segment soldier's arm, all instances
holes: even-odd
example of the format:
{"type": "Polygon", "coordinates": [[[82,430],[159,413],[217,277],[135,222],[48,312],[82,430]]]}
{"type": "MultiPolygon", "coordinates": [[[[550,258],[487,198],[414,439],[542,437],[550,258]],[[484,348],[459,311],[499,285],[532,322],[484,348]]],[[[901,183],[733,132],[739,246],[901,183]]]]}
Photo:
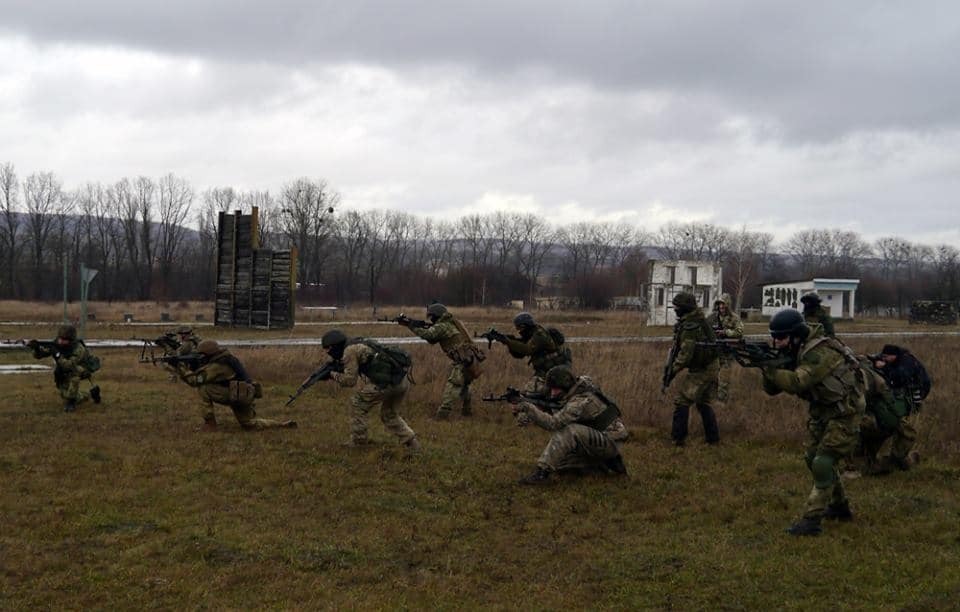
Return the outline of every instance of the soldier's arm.
{"type": "Polygon", "coordinates": [[[33,357],[37,359],[41,359],[49,357],[53,354],[52,350],[47,347],[37,344],[35,340],[31,340],[27,345],[32,351],[33,357]]]}
{"type": "Polygon", "coordinates": [[[508,336],[506,336],[502,341],[508,348],[511,352],[520,356],[531,356],[534,352],[533,344],[532,342],[533,338],[528,342],[508,336]]]}
{"type": "Polygon", "coordinates": [[[776,389],[793,394],[803,393],[818,384],[833,370],[834,364],[818,355],[807,355],[811,359],[806,359],[795,370],[777,369],[764,369],[764,381],[766,386],[767,380],[776,389]]]}
{"type": "Polygon", "coordinates": [[[832,317],[825,312],[820,318],[820,322],[824,328],[824,332],[827,336],[831,337],[835,337],[835,333],[833,321],[832,317]]]}
{"type": "Polygon", "coordinates": [[[230,381],[236,377],[236,372],[228,364],[222,363],[211,363],[198,370],[195,379],[198,384],[215,384],[230,381]]]}
{"type": "Polygon", "coordinates": [[[86,350],[84,346],[78,343],[69,357],[61,357],[58,363],[59,367],[64,370],[81,376],[85,374],[86,370],[81,364],[86,356],[86,350]]]}
{"type": "Polygon", "coordinates": [[[520,409],[525,412],[531,421],[545,430],[554,431],[561,429],[567,425],[579,421],[584,409],[590,401],[590,397],[575,397],[565,403],[561,410],[554,414],[545,412],[528,402],[521,402],[520,409]]]}
{"type": "Polygon", "coordinates": [[[729,327],[725,327],[723,332],[724,336],[728,338],[739,339],[743,337],[744,329],[741,319],[736,315],[731,315],[730,323],[732,323],[729,327]]]}
{"type": "Polygon", "coordinates": [[[681,329],[680,343],[680,347],[676,357],[673,363],[673,368],[674,372],[678,372],[689,365],[693,358],[696,350],[696,343],[699,337],[698,333],[699,329],[699,325],[693,328],[686,325],[681,329]]]}
{"type": "Polygon", "coordinates": [[[363,345],[353,345],[346,348],[342,359],[343,367],[343,372],[331,372],[331,379],[338,383],[342,387],[352,387],[357,385],[360,376],[359,369],[361,361],[366,353],[372,353],[371,349],[363,345]]]}
{"type": "Polygon", "coordinates": [[[438,323],[428,327],[423,328],[413,327],[409,328],[411,332],[423,339],[432,344],[439,342],[448,338],[455,334],[456,330],[449,325],[444,323],[438,323]]]}

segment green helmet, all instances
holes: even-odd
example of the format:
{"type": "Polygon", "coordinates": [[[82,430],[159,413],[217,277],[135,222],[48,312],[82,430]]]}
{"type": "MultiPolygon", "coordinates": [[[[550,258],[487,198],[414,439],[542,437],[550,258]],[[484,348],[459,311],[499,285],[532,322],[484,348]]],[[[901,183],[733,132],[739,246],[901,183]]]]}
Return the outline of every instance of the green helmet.
{"type": "Polygon", "coordinates": [[[177,327],[176,334],[183,335],[189,334],[193,333],[193,328],[189,326],[182,326],[178,328],[177,327]]]}
{"type": "Polygon", "coordinates": [[[532,327],[536,325],[536,323],[531,313],[523,311],[517,314],[514,319],[513,324],[515,328],[528,327],[532,327]]]}
{"type": "Polygon", "coordinates": [[[775,337],[783,337],[788,336],[802,338],[806,338],[809,334],[810,330],[805,322],[802,314],[796,310],[788,308],[782,310],[774,315],[771,319],[769,325],[770,334],[775,337]]]}
{"type": "Polygon", "coordinates": [[[558,388],[567,391],[573,387],[576,383],[576,378],[571,370],[565,366],[554,366],[546,373],[545,380],[547,386],[551,388],[558,388]]]}
{"type": "Polygon", "coordinates": [[[199,343],[196,349],[198,353],[208,356],[214,355],[221,351],[221,348],[217,342],[213,340],[207,339],[199,343]]]}
{"type": "Polygon", "coordinates": [[[804,305],[819,305],[822,301],[818,293],[814,292],[810,292],[802,296],[800,300],[804,305]]]}
{"type": "Polygon", "coordinates": [[[57,334],[57,338],[62,338],[68,340],[72,342],[77,339],[77,333],[76,328],[72,325],[61,325],[58,329],[57,334]]]}
{"type": "Polygon", "coordinates": [[[341,331],[337,329],[329,330],[322,336],[321,343],[324,349],[340,344],[344,344],[348,341],[346,335],[341,331]]]}
{"type": "Polygon", "coordinates": [[[446,307],[442,303],[434,302],[428,306],[426,311],[428,316],[434,319],[438,319],[448,312],[446,307]]]}
{"type": "Polygon", "coordinates": [[[674,296],[672,300],[674,307],[685,312],[689,312],[694,310],[698,307],[696,297],[691,293],[685,291],[674,296]]]}

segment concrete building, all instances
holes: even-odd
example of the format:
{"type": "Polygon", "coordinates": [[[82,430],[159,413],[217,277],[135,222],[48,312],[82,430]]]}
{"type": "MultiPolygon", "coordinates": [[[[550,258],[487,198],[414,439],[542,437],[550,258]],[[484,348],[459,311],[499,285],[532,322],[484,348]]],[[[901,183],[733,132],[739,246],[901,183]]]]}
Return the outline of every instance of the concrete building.
{"type": "Polygon", "coordinates": [[[697,298],[698,303],[709,312],[715,299],[722,293],[722,270],[720,265],[712,262],[676,260],[655,260],[650,262],[650,271],[646,288],[646,296],[648,307],[647,325],[674,325],[676,318],[672,306],[672,297],[683,292],[692,292],[697,298]]]}
{"type": "Polygon", "coordinates": [[[860,279],[839,279],[815,278],[810,280],[794,281],[762,285],[762,315],[769,317],[786,308],[802,310],[800,299],[804,294],[815,291],[819,294],[823,306],[832,318],[847,319],[854,319],[856,303],[856,292],[860,279]]]}

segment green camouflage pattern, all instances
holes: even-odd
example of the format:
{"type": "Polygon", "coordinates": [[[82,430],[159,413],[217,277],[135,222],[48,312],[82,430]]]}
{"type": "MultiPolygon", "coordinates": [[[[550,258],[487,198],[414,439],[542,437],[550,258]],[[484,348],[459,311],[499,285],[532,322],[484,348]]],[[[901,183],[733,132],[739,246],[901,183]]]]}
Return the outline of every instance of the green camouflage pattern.
{"type": "Polygon", "coordinates": [[[822,327],[824,335],[831,337],[835,337],[835,332],[832,318],[822,306],[820,305],[813,311],[809,313],[804,312],[804,319],[807,324],[811,326],[815,324],[822,327]]]}
{"type": "Polygon", "coordinates": [[[84,366],[89,351],[81,341],[74,341],[69,346],[57,351],[48,349],[38,345],[32,348],[33,357],[37,359],[52,357],[55,363],[54,374],[55,384],[61,398],[78,406],[90,398],[89,391],[79,389],[82,379],[88,379],[92,382],[92,374],[84,366]]]}
{"type": "Polygon", "coordinates": [[[538,377],[544,377],[549,369],[557,365],[569,365],[570,361],[566,355],[554,341],[549,332],[542,326],[536,325],[533,333],[529,339],[525,341],[521,339],[509,336],[503,339],[512,356],[518,358],[529,357],[529,363],[538,377]]]}

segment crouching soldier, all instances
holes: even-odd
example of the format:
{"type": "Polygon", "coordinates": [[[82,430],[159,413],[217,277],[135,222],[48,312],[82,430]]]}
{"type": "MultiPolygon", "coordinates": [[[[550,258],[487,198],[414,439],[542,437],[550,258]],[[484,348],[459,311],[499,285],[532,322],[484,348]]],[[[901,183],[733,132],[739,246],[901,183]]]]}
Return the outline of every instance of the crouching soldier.
{"type": "Polygon", "coordinates": [[[549,443],[539,458],[535,472],[520,480],[520,484],[543,484],[549,481],[551,473],[574,469],[599,469],[617,474],[627,474],[618,446],[605,431],[619,415],[619,409],[584,377],[577,378],[567,367],[556,366],[547,371],[545,383],[549,397],[560,404],[560,409],[552,413],[546,412],[520,398],[513,411],[521,421],[527,420],[552,433],[549,443]]]}
{"type": "Polygon", "coordinates": [[[283,427],[292,428],[297,426],[295,421],[280,421],[258,418],[254,407],[256,399],[262,397],[259,383],[253,381],[240,361],[226,349],[222,348],[214,340],[204,340],[197,346],[197,360],[191,360],[194,369],[182,370],[181,378],[189,385],[197,388],[201,403],[201,412],[204,422],[202,429],[206,431],[213,431],[218,428],[214,410],[214,404],[226,405],[230,407],[243,430],[258,430],[283,427]]]}
{"type": "Polygon", "coordinates": [[[439,419],[448,419],[453,407],[459,401],[461,405],[461,415],[466,416],[472,415],[471,404],[470,384],[481,375],[481,363],[486,357],[480,348],[476,346],[463,326],[447,309],[443,304],[433,303],[427,307],[427,316],[431,325],[425,326],[405,317],[398,317],[397,322],[431,344],[437,344],[453,362],[441,396],[441,401],[434,418],[439,419]]]}
{"type": "Polygon", "coordinates": [[[81,380],[87,379],[92,383],[92,375],[99,367],[99,360],[89,352],[82,340],[78,340],[76,329],[73,325],[63,325],[58,330],[57,337],[52,341],[42,342],[35,340],[27,341],[26,346],[31,349],[36,360],[51,357],[55,360],[54,378],[56,386],[64,403],[64,412],[74,412],[78,406],[89,399],[100,404],[101,396],[99,386],[93,385],[89,392],[80,389],[81,380]]]}
{"type": "Polygon", "coordinates": [[[370,411],[379,405],[381,421],[386,429],[395,436],[410,451],[419,451],[420,445],[415,433],[399,414],[398,409],[409,389],[408,372],[411,365],[410,357],[402,350],[381,345],[371,340],[360,338],[349,340],[342,331],[335,329],[327,332],[322,336],[321,343],[331,359],[341,363],[340,371],[331,373],[329,377],[343,387],[355,387],[362,378],[366,381],[352,397],[350,422],[351,436],[348,446],[361,446],[369,444],[367,420],[370,411]]]}

